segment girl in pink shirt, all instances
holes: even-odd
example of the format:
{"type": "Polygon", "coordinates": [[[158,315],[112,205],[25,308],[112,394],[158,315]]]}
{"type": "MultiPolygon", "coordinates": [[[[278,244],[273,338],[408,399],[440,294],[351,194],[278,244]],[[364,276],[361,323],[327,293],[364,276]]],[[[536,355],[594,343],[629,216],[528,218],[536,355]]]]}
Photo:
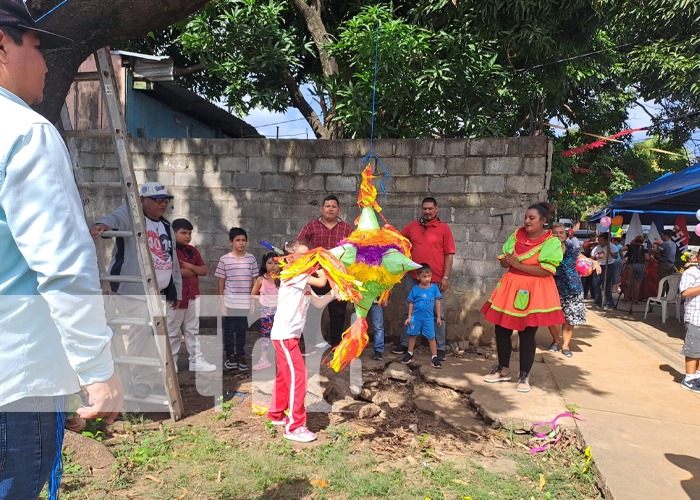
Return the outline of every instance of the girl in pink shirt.
{"type": "Polygon", "coordinates": [[[251,292],[252,296],[259,300],[261,307],[261,357],[259,361],[253,366],[253,370],[264,370],[272,366],[268,359],[268,354],[270,347],[270,335],[276,310],[280,283],[278,276],[279,272],[279,265],[275,259],[278,255],[274,252],[269,252],[264,255],[261,262],[260,273],[254,284],[251,292]]]}

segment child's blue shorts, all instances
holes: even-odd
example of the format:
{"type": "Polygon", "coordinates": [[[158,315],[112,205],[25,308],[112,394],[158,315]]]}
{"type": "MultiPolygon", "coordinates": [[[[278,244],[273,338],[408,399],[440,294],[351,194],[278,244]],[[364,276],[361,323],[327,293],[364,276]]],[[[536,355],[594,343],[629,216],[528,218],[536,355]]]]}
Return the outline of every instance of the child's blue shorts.
{"type": "Polygon", "coordinates": [[[435,335],[434,320],[418,319],[412,318],[407,330],[407,334],[410,336],[417,336],[422,334],[425,337],[430,340],[434,339],[435,335]]]}

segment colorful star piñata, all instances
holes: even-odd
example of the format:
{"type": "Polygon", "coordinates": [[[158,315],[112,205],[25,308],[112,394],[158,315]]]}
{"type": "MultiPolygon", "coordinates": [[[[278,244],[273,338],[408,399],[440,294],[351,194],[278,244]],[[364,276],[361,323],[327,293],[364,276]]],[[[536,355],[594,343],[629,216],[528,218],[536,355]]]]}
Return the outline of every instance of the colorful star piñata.
{"type": "Polygon", "coordinates": [[[357,228],[337,247],[329,251],[347,267],[347,273],[362,284],[359,300],[354,300],[357,319],[343,334],[341,342],[333,351],[333,357],[329,364],[337,373],[355,358],[359,357],[368,342],[366,315],[376,298],[382,301],[388,298],[391,289],[407,272],[421,267],[410,259],[412,244],[384,219],[385,225],[380,228],[376,213],[380,213],[382,209],[376,200],[377,191],[372,182],[372,167],[369,163],[362,174],[362,181],[358,197],[358,205],[362,212],[355,222],[357,228]]]}

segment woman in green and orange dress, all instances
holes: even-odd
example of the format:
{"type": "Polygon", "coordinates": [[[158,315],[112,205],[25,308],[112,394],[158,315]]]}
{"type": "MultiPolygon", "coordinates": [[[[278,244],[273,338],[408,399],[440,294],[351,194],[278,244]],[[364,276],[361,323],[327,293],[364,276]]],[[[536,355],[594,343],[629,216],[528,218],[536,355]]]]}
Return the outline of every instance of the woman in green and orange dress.
{"type": "Polygon", "coordinates": [[[520,370],[517,387],[518,392],[530,392],[529,374],[533,365],[536,347],[535,336],[538,327],[562,324],[565,320],[561,307],[558,292],[553,276],[563,257],[561,242],[545,226],[551,215],[553,205],[546,203],[538,203],[527,208],[524,224],[511,235],[503,247],[503,252],[498,258],[502,267],[507,269],[490,297],[481,310],[486,320],[494,324],[499,363],[483,380],[490,383],[511,381],[510,357],[512,349],[511,336],[514,330],[518,330],[520,341],[520,370]]]}

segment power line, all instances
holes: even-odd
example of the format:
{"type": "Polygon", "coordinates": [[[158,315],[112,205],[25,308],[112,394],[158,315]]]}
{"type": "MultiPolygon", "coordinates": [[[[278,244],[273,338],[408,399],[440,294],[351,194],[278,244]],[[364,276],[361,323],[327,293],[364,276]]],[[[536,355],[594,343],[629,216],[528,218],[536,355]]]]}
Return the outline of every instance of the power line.
{"type": "Polygon", "coordinates": [[[525,68],[517,70],[517,72],[522,72],[543,67],[573,60],[586,57],[604,52],[618,49],[630,45],[634,45],[634,42],[630,42],[628,43],[622,44],[611,47],[598,50],[570,57],[535,65],[529,68],[525,68]]]}
{"type": "Polygon", "coordinates": [[[278,122],[264,125],[250,125],[256,128],[261,128],[278,125],[283,124],[300,121],[302,120],[306,120],[307,119],[302,117],[302,118],[295,119],[278,122]]]}

